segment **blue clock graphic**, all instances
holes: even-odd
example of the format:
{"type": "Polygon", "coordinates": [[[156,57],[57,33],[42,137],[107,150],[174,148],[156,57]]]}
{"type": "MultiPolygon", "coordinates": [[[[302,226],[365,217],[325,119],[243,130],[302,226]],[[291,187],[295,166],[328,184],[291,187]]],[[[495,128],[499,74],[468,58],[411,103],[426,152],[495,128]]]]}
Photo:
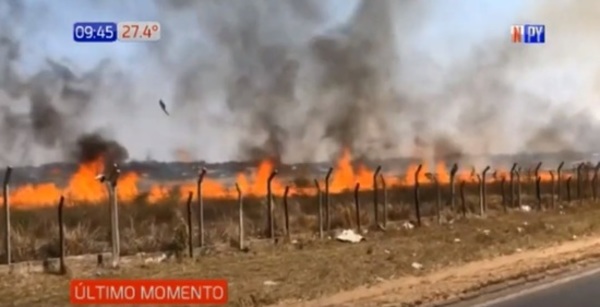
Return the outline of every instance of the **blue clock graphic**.
{"type": "Polygon", "coordinates": [[[74,41],[79,42],[113,42],[117,40],[117,27],[116,23],[112,22],[79,22],[74,24],[73,29],[73,37],[74,41]]]}

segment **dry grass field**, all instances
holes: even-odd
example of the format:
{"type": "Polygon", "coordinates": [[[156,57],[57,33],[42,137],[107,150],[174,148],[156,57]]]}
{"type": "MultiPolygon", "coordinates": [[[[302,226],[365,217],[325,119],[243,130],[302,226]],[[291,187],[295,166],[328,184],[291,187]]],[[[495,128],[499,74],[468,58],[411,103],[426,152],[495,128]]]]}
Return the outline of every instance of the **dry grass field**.
{"type": "MultiPolygon", "coordinates": [[[[26,306],[50,304],[57,306],[68,304],[68,278],[77,277],[192,278],[226,278],[230,284],[230,306],[264,306],[291,299],[306,300],[398,277],[424,274],[444,267],[540,247],[600,232],[600,204],[590,199],[555,202],[555,208],[550,208],[549,194],[542,195],[544,209],[525,212],[518,208],[511,208],[505,213],[501,205],[497,185],[488,187],[489,210],[485,219],[478,216],[477,184],[469,184],[466,188],[465,204],[468,211],[467,216],[448,210],[445,201],[442,223],[438,223],[433,210],[436,194],[430,185],[424,185],[421,192],[423,227],[407,229],[404,222],[415,219],[411,188],[390,189],[386,195],[390,223],[384,232],[369,226],[372,220],[372,190],[359,193],[362,229],[367,229],[366,241],[356,244],[342,243],[332,239],[333,230],[324,241],[318,239],[317,207],[315,197],[296,197],[289,200],[291,241],[282,239],[283,211],[280,198],[275,199],[277,242],[265,239],[266,209],[264,198],[246,198],[245,203],[245,224],[248,249],[244,251],[237,250],[237,202],[233,200],[206,200],[206,246],[196,250],[193,260],[186,256],[185,206],[174,199],[156,204],[148,204],[141,200],[120,206],[121,254],[126,255],[119,269],[97,267],[94,256],[67,259],[68,275],[61,276],[15,267],[12,274],[3,275],[0,291],[0,305],[26,306]],[[148,263],[147,255],[159,251],[174,255],[159,263],[148,263]],[[415,269],[413,263],[421,264],[423,269],[415,269]]],[[[56,208],[41,208],[33,210],[13,210],[13,259],[17,261],[49,259],[58,255],[56,208]]],[[[68,255],[108,252],[108,207],[89,204],[65,208],[66,245],[68,255]]],[[[332,229],[356,228],[353,193],[331,195],[332,215],[332,229]]],[[[535,209],[537,203],[531,185],[524,184],[522,203],[535,209]]],[[[546,185],[543,191],[551,191],[546,185]]]]}
{"type": "MultiPolygon", "coordinates": [[[[138,198],[128,203],[120,203],[119,218],[122,255],[132,255],[142,252],[164,251],[178,253],[186,249],[187,240],[186,206],[174,192],[171,197],[156,203],[145,202],[146,195],[140,194],[138,198]]],[[[30,209],[11,208],[12,261],[41,260],[51,257],[58,257],[58,241],[57,208],[53,206],[30,209]]],[[[109,244],[110,240],[109,209],[106,203],[81,203],[64,208],[64,221],[66,237],[66,255],[92,254],[110,251],[109,244]]],[[[239,204],[236,199],[204,199],[205,238],[207,246],[219,244],[233,245],[238,239],[239,204]]],[[[298,235],[312,237],[318,233],[318,196],[295,196],[288,199],[290,236],[298,235]]],[[[378,196],[380,205],[379,214],[383,216],[382,203],[386,201],[388,221],[393,222],[415,221],[414,187],[393,187],[383,191],[379,187],[378,196]]],[[[265,238],[267,234],[267,203],[265,197],[245,196],[244,201],[244,226],[246,239],[265,238]]],[[[348,192],[330,195],[332,230],[356,228],[356,202],[353,190],[348,192]]],[[[374,225],[373,190],[367,187],[358,192],[361,226],[366,229],[374,225]]],[[[433,217],[436,212],[437,191],[433,185],[425,184],[420,187],[420,216],[433,217]]],[[[457,187],[455,210],[450,210],[448,199],[449,187],[441,186],[441,214],[444,220],[454,219],[463,215],[462,203],[459,191],[457,187]]],[[[479,214],[479,186],[475,183],[467,183],[464,188],[464,209],[468,214],[475,215],[479,214]]],[[[273,197],[275,233],[278,238],[284,235],[284,212],[282,196],[273,197]]],[[[502,211],[499,183],[487,184],[486,194],[491,209],[502,211]]],[[[522,203],[536,208],[535,189],[533,183],[522,183],[522,203]]],[[[194,200],[192,204],[193,244],[198,247],[197,208],[194,200]]],[[[540,188],[546,192],[541,195],[544,207],[550,207],[550,183],[546,182],[540,188]]],[[[505,187],[505,197],[509,208],[509,189],[505,187]]],[[[0,262],[6,258],[1,251],[0,262]]],[[[572,199],[576,198],[573,191],[572,199]]]]}
{"type": "Polygon", "coordinates": [[[230,283],[230,301],[232,306],[260,306],[272,304],[284,299],[310,299],[386,279],[429,272],[443,267],[539,247],[587,235],[597,234],[600,229],[600,210],[591,204],[586,204],[580,207],[570,207],[563,210],[534,213],[513,212],[506,215],[498,214],[485,219],[458,220],[451,224],[440,225],[432,224],[419,230],[391,229],[384,233],[368,233],[366,242],[356,244],[346,244],[332,241],[300,240],[296,243],[272,245],[261,242],[252,245],[249,252],[243,253],[226,248],[207,249],[202,255],[193,259],[170,260],[156,264],[147,264],[139,257],[133,257],[118,270],[96,268],[94,260],[69,260],[70,272],[68,277],[37,273],[25,273],[3,276],[1,290],[2,304],[30,306],[44,303],[56,305],[66,304],[68,300],[68,283],[69,277],[93,277],[100,278],[109,276],[143,278],[167,277],[172,278],[226,278],[230,283]],[[414,261],[423,265],[423,270],[415,270],[411,265],[414,261]]]}

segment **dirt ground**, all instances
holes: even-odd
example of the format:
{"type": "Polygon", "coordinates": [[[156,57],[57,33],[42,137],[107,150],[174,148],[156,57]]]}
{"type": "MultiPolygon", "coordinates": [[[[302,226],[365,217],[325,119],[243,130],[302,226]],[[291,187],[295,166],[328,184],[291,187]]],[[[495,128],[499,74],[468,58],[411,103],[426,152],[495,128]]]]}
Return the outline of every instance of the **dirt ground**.
{"type": "Polygon", "coordinates": [[[174,259],[151,264],[141,255],[126,258],[121,268],[117,270],[96,267],[95,257],[68,258],[69,275],[61,276],[40,272],[35,265],[18,265],[9,275],[7,268],[2,268],[0,283],[0,306],[68,306],[68,283],[70,277],[189,278],[226,278],[229,282],[229,306],[258,306],[275,305],[324,306],[349,304],[356,306],[387,305],[409,305],[453,298],[458,293],[476,290],[484,286],[586,258],[596,257],[600,238],[600,207],[596,204],[583,204],[545,212],[526,212],[496,213],[484,219],[473,217],[441,225],[431,224],[418,229],[392,228],[385,232],[370,232],[366,234],[367,241],[355,244],[297,238],[291,243],[274,244],[254,241],[247,252],[239,252],[228,246],[203,250],[202,255],[191,259],[174,259]]]}
{"type": "Polygon", "coordinates": [[[279,306],[388,306],[428,304],[457,301],[477,295],[477,291],[496,284],[504,283],[513,284],[517,282],[530,281],[530,278],[541,278],[540,273],[549,272],[554,275],[564,271],[571,264],[589,261],[597,261],[600,256],[600,237],[591,237],[572,242],[568,242],[550,247],[532,250],[485,260],[476,261],[463,265],[446,268],[423,276],[405,277],[382,282],[372,287],[361,287],[310,301],[298,303],[282,302],[279,306]]]}

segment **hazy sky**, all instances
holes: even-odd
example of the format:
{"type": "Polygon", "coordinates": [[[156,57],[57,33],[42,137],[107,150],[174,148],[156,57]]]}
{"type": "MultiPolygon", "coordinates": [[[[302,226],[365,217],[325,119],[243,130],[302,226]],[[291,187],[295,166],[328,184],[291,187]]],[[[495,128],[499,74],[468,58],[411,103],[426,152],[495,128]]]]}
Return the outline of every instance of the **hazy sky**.
{"type": "MultiPolygon", "coordinates": [[[[44,0],[21,0],[29,10],[39,10],[43,14],[26,14],[27,17],[36,19],[21,25],[23,32],[30,36],[24,41],[24,53],[21,61],[23,72],[37,71],[37,66],[44,64],[45,57],[62,58],[78,68],[88,69],[106,58],[133,69],[143,64],[144,53],[139,45],[148,43],[127,43],[95,44],[74,42],[72,36],[74,22],[93,21],[114,21],[153,20],[167,25],[170,20],[161,17],[152,1],[138,0],[123,1],[105,0],[100,6],[97,1],[67,0],[49,2],[44,0]]],[[[433,53],[436,60],[444,63],[453,59],[446,55],[466,54],[476,44],[484,38],[499,35],[499,38],[509,40],[509,28],[527,1],[517,0],[506,0],[500,1],[488,0],[439,1],[427,0],[435,3],[424,28],[414,30],[423,32],[414,51],[435,49],[440,51],[433,53]],[[449,48],[459,52],[446,52],[449,48]]],[[[358,1],[354,0],[323,0],[331,19],[331,25],[344,21],[351,15],[358,1]]],[[[184,40],[185,33],[179,33],[184,40]]]]}
{"type": "MultiPolygon", "coordinates": [[[[378,26],[397,44],[395,49],[379,39],[377,45],[392,52],[383,55],[351,54],[353,63],[364,61],[386,79],[402,97],[370,115],[365,112],[364,122],[385,122],[384,128],[361,128],[373,141],[383,147],[385,134],[395,140],[394,154],[411,154],[416,138],[428,139],[449,138],[467,152],[518,152],[530,149],[531,140],[550,133],[554,139],[550,145],[571,146],[590,129],[571,125],[588,121],[571,117],[593,114],[600,117],[597,100],[598,40],[591,40],[600,6],[572,0],[543,1],[539,0],[420,0],[416,1],[400,0],[389,17],[373,4],[363,11],[367,24],[356,21],[351,28],[336,27],[352,17],[358,6],[359,0],[314,0],[325,9],[327,22],[314,26],[315,20],[292,11],[296,7],[281,5],[262,5],[268,0],[237,0],[257,1],[258,16],[248,4],[225,6],[226,0],[197,0],[193,2],[165,2],[141,0],[116,1],[60,0],[0,0],[0,18],[5,17],[7,2],[22,7],[11,29],[18,38],[21,54],[14,65],[24,78],[43,70],[47,57],[63,63],[77,73],[84,72],[106,59],[114,64],[104,75],[85,118],[86,132],[102,128],[112,129],[112,138],[126,146],[133,159],[173,160],[173,152],[182,149],[193,153],[194,158],[211,160],[236,159],[242,143],[254,137],[253,133],[264,133],[255,146],[263,146],[272,128],[256,127],[264,123],[262,111],[278,122],[273,126],[284,130],[290,157],[295,156],[295,148],[322,147],[330,124],[334,122],[340,108],[349,110],[355,102],[346,100],[345,105],[324,101],[355,86],[347,78],[330,93],[320,92],[316,79],[323,77],[319,70],[328,64],[317,58],[309,40],[331,28],[368,30],[341,32],[340,49],[362,47],[356,41],[372,40],[366,31],[376,36],[378,26]],[[129,43],[77,43],[73,41],[73,23],[90,21],[137,21],[160,21],[164,30],[161,41],[129,43]],[[300,74],[294,82],[300,104],[282,107],[256,104],[253,90],[263,91],[279,77],[279,72],[263,63],[265,46],[284,48],[288,58],[300,63],[300,74]],[[516,23],[547,24],[546,45],[519,45],[510,43],[510,26],[516,23]],[[234,82],[247,74],[253,74],[252,90],[241,94],[242,107],[236,110],[230,104],[235,89],[234,82]],[[250,24],[257,33],[253,44],[240,43],[244,27],[250,24]],[[172,109],[171,117],[163,116],[156,102],[162,98],[172,109]],[[371,27],[383,18],[393,18],[391,29],[384,29],[386,21],[371,27]],[[313,110],[323,117],[311,126],[302,124],[314,119],[313,110]],[[244,107],[253,102],[251,110],[267,108],[250,115],[244,107]],[[262,18],[277,17],[252,25],[255,17],[262,18]],[[555,129],[557,118],[562,118],[561,129],[555,129]],[[254,45],[255,51],[238,50],[254,45]],[[569,132],[562,135],[552,129],[569,132]],[[389,67],[393,74],[384,72],[389,67]]],[[[330,159],[335,144],[322,151],[309,149],[297,159],[330,159]]],[[[335,62],[337,73],[345,73],[344,59],[335,62]]],[[[41,150],[34,162],[49,156],[41,150]]]]}

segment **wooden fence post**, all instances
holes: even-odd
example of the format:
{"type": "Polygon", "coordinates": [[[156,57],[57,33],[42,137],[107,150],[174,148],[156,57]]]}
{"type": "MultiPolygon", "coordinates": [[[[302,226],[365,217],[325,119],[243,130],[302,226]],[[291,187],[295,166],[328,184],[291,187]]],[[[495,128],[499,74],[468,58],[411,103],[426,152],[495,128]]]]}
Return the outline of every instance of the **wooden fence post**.
{"type": "Polygon", "coordinates": [[[562,169],[564,165],[564,161],[561,161],[561,162],[557,168],[557,179],[556,177],[557,185],[557,199],[559,203],[562,201],[562,169]]]}
{"type": "Polygon", "coordinates": [[[379,164],[373,174],[372,186],[373,188],[373,199],[374,221],[374,225],[377,229],[378,228],[380,227],[379,218],[379,214],[378,193],[378,185],[377,181],[378,175],[379,174],[381,170],[381,166],[379,164]]]}
{"type": "Polygon", "coordinates": [[[357,182],[355,186],[354,192],[355,210],[355,214],[357,229],[358,232],[361,233],[361,229],[360,212],[360,202],[359,195],[360,183],[357,182]]]}
{"type": "Polygon", "coordinates": [[[483,189],[483,180],[481,175],[480,174],[476,174],[477,182],[478,182],[479,196],[479,204],[480,210],[479,215],[483,217],[485,213],[485,211],[483,203],[484,194],[483,189]]]}
{"type": "Polygon", "coordinates": [[[456,212],[456,205],[455,207],[456,201],[456,181],[455,183],[456,178],[456,174],[458,170],[458,164],[454,163],[451,169],[450,174],[450,204],[452,212],[456,212]]]}
{"type": "Polygon", "coordinates": [[[540,169],[542,165],[542,162],[539,162],[536,167],[534,171],[535,181],[535,187],[537,203],[537,208],[538,210],[542,210],[542,206],[541,189],[541,177],[539,173],[540,169]]]}
{"type": "Polygon", "coordinates": [[[267,196],[268,216],[267,214],[268,220],[269,238],[275,240],[275,232],[274,215],[274,211],[272,193],[272,181],[277,174],[278,172],[277,170],[273,170],[268,178],[267,183],[267,196]]]}
{"type": "Polygon", "coordinates": [[[486,166],[482,173],[482,179],[481,186],[482,184],[481,191],[482,192],[481,205],[482,215],[486,214],[487,210],[488,210],[487,203],[487,186],[486,181],[487,177],[487,173],[490,169],[490,166],[486,166]]]}
{"type": "Polygon", "coordinates": [[[112,255],[112,267],[115,268],[119,266],[120,260],[120,243],[118,206],[117,187],[118,180],[120,173],[118,166],[114,163],[112,173],[108,182],[109,197],[110,201],[111,213],[111,235],[112,255]]]}
{"type": "Polygon", "coordinates": [[[459,188],[460,197],[461,201],[462,213],[464,219],[466,216],[467,209],[466,208],[465,189],[465,184],[466,184],[465,180],[461,180],[459,188]]]}
{"type": "Polygon", "coordinates": [[[205,247],[204,221],[204,210],[203,195],[202,184],[205,176],[207,172],[206,168],[203,167],[200,171],[198,176],[197,185],[197,207],[198,231],[198,241],[199,247],[205,247]]]}
{"type": "Polygon", "coordinates": [[[330,177],[333,171],[333,167],[330,167],[325,177],[325,221],[327,233],[331,231],[331,216],[329,188],[330,190],[330,177]]]}
{"type": "Polygon", "coordinates": [[[188,253],[190,258],[193,258],[193,234],[192,213],[192,208],[193,192],[190,191],[188,194],[188,198],[186,204],[186,214],[188,230],[188,253]]]}
{"type": "Polygon", "coordinates": [[[521,167],[518,167],[516,171],[517,187],[517,204],[518,208],[521,208],[522,206],[522,190],[521,171],[522,171],[521,167]]]}
{"type": "Polygon", "coordinates": [[[511,168],[509,180],[510,184],[510,206],[514,208],[515,206],[516,208],[516,197],[515,184],[514,182],[515,176],[517,169],[517,163],[513,163],[512,167],[511,168]]]}
{"type": "Polygon", "coordinates": [[[284,213],[285,231],[285,235],[289,240],[290,236],[289,215],[289,210],[288,199],[290,187],[286,185],[284,192],[283,200],[284,208],[284,213]]]}
{"type": "Polygon", "coordinates": [[[319,238],[322,239],[324,238],[323,216],[323,205],[322,194],[319,183],[317,179],[315,179],[314,182],[315,186],[317,190],[318,211],[318,215],[319,233],[319,238]]]}
{"type": "Polygon", "coordinates": [[[239,241],[239,248],[240,250],[244,250],[244,219],[243,200],[243,196],[242,192],[238,183],[236,181],[235,186],[238,196],[238,209],[239,223],[238,227],[239,233],[238,231],[239,241]]]}
{"type": "Polygon", "coordinates": [[[65,229],[64,220],[64,214],[63,210],[64,206],[64,196],[61,195],[59,200],[58,207],[58,217],[59,239],[59,274],[63,275],[66,274],[65,253],[66,253],[65,248],[65,240],[64,227],[65,229]]]}
{"type": "Polygon", "coordinates": [[[551,205],[550,203],[551,209],[554,209],[555,207],[556,186],[555,181],[555,175],[553,171],[551,169],[549,172],[551,179],[551,205]]]}
{"type": "Polygon", "coordinates": [[[505,188],[506,182],[506,176],[504,175],[502,175],[500,184],[502,201],[501,201],[503,208],[504,213],[507,213],[508,209],[507,208],[507,201],[505,188]]]}
{"type": "Polygon", "coordinates": [[[598,184],[598,173],[600,170],[600,163],[599,163],[595,166],[592,180],[592,184],[591,182],[592,188],[592,197],[595,202],[597,200],[598,184]]]}
{"type": "Polygon", "coordinates": [[[420,203],[420,197],[419,188],[420,190],[419,176],[422,169],[422,164],[419,164],[414,174],[414,198],[415,210],[417,222],[417,226],[420,227],[421,225],[420,203]]]}
{"type": "Polygon", "coordinates": [[[387,186],[385,178],[382,173],[379,176],[382,184],[383,200],[383,226],[384,230],[387,226],[388,220],[388,201],[387,190],[387,186]]]}
{"type": "Polygon", "coordinates": [[[567,201],[569,204],[572,200],[571,185],[572,187],[572,177],[570,174],[567,178],[566,182],[567,196],[567,201]]]}
{"type": "Polygon", "coordinates": [[[576,188],[577,198],[579,202],[580,206],[583,202],[582,183],[582,169],[584,165],[583,161],[582,163],[581,163],[577,166],[576,173],[577,176],[576,181],[576,188]]]}
{"type": "Polygon", "coordinates": [[[12,167],[8,166],[6,169],[4,177],[3,192],[4,219],[4,245],[6,257],[6,264],[11,265],[12,261],[11,236],[11,232],[10,209],[10,201],[9,184],[12,172],[12,167]]]}

